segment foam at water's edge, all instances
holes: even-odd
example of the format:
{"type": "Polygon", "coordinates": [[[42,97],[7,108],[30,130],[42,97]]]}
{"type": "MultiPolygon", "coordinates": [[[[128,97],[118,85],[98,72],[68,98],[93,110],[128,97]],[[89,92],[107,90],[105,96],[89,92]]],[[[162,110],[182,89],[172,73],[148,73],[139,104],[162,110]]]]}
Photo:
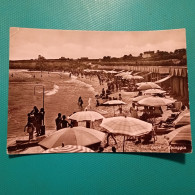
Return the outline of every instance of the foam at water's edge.
{"type": "Polygon", "coordinates": [[[45,95],[48,96],[49,96],[53,95],[57,93],[59,89],[59,86],[55,84],[54,85],[53,89],[49,91],[45,91],[45,95]]]}
{"type": "Polygon", "coordinates": [[[75,83],[82,87],[83,86],[87,87],[89,91],[90,91],[95,94],[96,94],[96,92],[93,86],[82,81],[76,79],[78,78],[76,76],[72,76],[74,77],[71,77],[71,80],[63,81],[66,83],[75,83]]]}

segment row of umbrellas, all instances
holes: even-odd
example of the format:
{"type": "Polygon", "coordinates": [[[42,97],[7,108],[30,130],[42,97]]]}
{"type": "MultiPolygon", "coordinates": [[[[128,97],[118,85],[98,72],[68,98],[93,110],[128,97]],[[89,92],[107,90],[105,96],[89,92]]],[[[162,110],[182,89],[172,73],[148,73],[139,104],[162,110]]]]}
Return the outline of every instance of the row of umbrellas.
{"type": "MultiPolygon", "coordinates": [[[[103,142],[105,138],[106,134],[102,132],[96,130],[83,127],[75,127],[71,128],[65,128],[58,131],[54,133],[40,142],[39,141],[39,145],[45,148],[51,150],[45,151],[47,152],[54,153],[59,150],[63,153],[63,149],[67,152],[67,148],[62,147],[62,144],[67,147],[67,145],[71,145],[88,146],[98,143],[103,142]]],[[[115,134],[131,136],[138,136],[146,134],[152,131],[152,125],[149,123],[130,117],[124,117],[120,117],[104,118],[100,126],[104,127],[106,129],[111,133],[115,134]]],[[[75,149],[71,147],[72,148],[71,150],[75,151],[75,149]]],[[[84,111],[87,112],[91,112],[89,111],[84,111]]]]}

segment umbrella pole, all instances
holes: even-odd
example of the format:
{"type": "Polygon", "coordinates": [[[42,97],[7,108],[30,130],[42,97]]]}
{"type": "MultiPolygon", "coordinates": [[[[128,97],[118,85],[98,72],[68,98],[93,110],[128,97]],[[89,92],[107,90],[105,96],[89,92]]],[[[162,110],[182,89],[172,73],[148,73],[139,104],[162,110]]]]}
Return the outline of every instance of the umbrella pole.
{"type": "Polygon", "coordinates": [[[123,152],[125,152],[124,147],[125,149],[125,137],[124,135],[123,144],[123,152]]]}

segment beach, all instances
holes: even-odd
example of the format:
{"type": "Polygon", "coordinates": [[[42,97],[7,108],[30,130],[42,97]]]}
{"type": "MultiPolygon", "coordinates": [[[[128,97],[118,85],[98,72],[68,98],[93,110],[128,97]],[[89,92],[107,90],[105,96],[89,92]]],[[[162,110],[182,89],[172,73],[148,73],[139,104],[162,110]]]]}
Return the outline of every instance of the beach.
{"type": "MultiPolygon", "coordinates": [[[[110,95],[112,97],[118,97],[120,92],[122,99],[127,104],[122,106],[122,113],[120,113],[118,106],[100,106],[96,107],[96,100],[95,95],[100,94],[103,88],[107,88],[107,84],[105,81],[101,86],[96,76],[91,77],[83,76],[73,76],[70,79],[68,73],[58,72],[49,72],[29,71],[25,70],[21,71],[17,70],[12,70],[10,73],[9,109],[8,128],[8,145],[12,143],[17,139],[27,139],[27,133],[23,132],[23,128],[26,123],[27,118],[26,115],[32,109],[35,104],[40,108],[42,105],[42,87],[38,88],[36,92],[37,95],[33,95],[33,89],[35,84],[43,85],[45,88],[45,113],[46,136],[50,135],[56,131],[55,126],[55,118],[57,117],[57,113],[61,112],[67,116],[71,115],[74,111],[81,111],[77,104],[77,99],[80,94],[84,102],[83,109],[96,111],[107,118],[115,116],[131,116],[129,110],[132,103],[132,99],[136,96],[138,92],[126,92],[122,90],[115,92],[110,95]],[[22,96],[26,99],[21,101],[20,101],[21,89],[24,93],[22,96]],[[19,118],[15,117],[15,120],[13,124],[13,117],[19,115],[19,118]],[[14,95],[14,102],[12,98],[12,91],[14,95]]],[[[144,144],[139,143],[135,144],[127,135],[125,138],[125,152],[169,152],[170,148],[168,142],[164,139],[164,135],[157,135],[154,143],[144,144]]],[[[108,147],[106,144],[107,139],[100,145],[104,148],[103,152],[112,152],[112,147],[116,147],[116,152],[123,152],[124,135],[116,135],[115,137],[117,144],[114,141],[110,136],[108,147]]],[[[18,152],[21,153],[31,153],[33,149],[35,149],[33,153],[38,153],[43,151],[42,147],[37,146],[30,149],[28,148],[23,151],[18,152]]],[[[101,121],[97,121],[93,122],[93,129],[105,132],[105,129],[100,126],[101,121]]],[[[165,111],[162,117],[166,118],[170,113],[165,111]]],[[[83,126],[86,124],[82,122],[78,124],[83,126]]]]}

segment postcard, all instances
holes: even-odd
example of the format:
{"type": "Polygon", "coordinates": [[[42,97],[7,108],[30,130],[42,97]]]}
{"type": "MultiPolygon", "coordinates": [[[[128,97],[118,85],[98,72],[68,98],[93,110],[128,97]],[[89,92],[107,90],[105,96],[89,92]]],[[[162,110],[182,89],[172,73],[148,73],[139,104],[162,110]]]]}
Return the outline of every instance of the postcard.
{"type": "Polygon", "coordinates": [[[192,153],[192,145],[189,100],[186,43],[186,33],[185,29],[150,31],[83,31],[44,29],[36,29],[12,27],[10,31],[9,74],[9,96],[7,142],[7,154],[12,154],[85,153],[108,153],[137,152],[170,153],[192,153]]]}

